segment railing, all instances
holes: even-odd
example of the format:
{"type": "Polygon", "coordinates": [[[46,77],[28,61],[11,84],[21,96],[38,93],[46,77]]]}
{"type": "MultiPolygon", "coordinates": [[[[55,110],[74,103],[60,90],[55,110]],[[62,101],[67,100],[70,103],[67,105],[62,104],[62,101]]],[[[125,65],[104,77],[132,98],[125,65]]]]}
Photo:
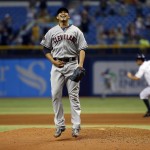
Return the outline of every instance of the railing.
{"type": "MultiPolygon", "coordinates": [[[[150,55],[149,52],[150,46],[136,45],[89,45],[86,52],[86,55],[90,57],[99,56],[111,56],[122,55],[127,57],[130,55],[134,55],[140,52],[144,53],[146,55],[150,55]]],[[[43,47],[39,45],[38,46],[34,46],[30,45],[31,46],[25,45],[21,45],[19,46],[0,46],[0,58],[17,58],[19,57],[24,58],[29,57],[31,58],[36,57],[36,58],[40,57],[44,57],[44,55],[42,51],[43,47]]]]}
{"type": "MultiPolygon", "coordinates": [[[[119,45],[115,44],[117,45],[113,44],[115,45],[90,45],[89,44],[88,49],[94,49],[98,50],[103,49],[129,49],[127,48],[136,49],[141,49],[145,48],[143,49],[147,48],[146,49],[150,48],[150,46],[139,45],[135,44],[131,45],[127,44],[123,45],[119,45]]],[[[37,45],[39,46],[28,45],[30,46],[26,45],[20,45],[18,46],[0,46],[0,50],[30,50],[28,49],[33,50],[42,50],[42,46],[37,45]]]]}

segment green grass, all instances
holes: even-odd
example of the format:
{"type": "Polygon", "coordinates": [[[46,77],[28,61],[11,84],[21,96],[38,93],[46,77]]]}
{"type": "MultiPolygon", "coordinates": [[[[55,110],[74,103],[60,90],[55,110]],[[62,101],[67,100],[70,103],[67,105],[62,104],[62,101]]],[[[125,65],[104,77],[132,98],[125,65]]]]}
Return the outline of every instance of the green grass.
{"type": "MultiPolygon", "coordinates": [[[[85,97],[81,97],[80,99],[82,111],[82,115],[84,113],[143,113],[147,110],[146,109],[142,101],[140,101],[138,97],[114,98],[107,98],[103,99],[101,98],[85,97]]],[[[50,99],[48,98],[1,98],[0,101],[0,115],[5,114],[49,114],[53,113],[52,103],[50,99]]],[[[54,126],[45,125],[47,126],[40,125],[42,126],[36,125],[1,125],[0,128],[0,132],[5,131],[23,128],[30,128],[35,127],[42,128],[40,127],[49,128],[49,127],[53,128],[54,126]]],[[[135,126],[129,125],[93,125],[84,125],[81,127],[126,127],[133,128],[150,129],[150,127],[146,125],[133,125],[135,126]]],[[[63,98],[63,102],[64,108],[65,113],[70,113],[70,103],[68,99],[69,98],[63,98]]]]}
{"type": "MultiPolygon", "coordinates": [[[[135,97],[129,98],[104,98],[106,99],[98,98],[89,97],[85,98],[80,98],[82,113],[141,113],[145,112],[146,109],[142,101],[138,100],[140,99],[135,97]]],[[[0,102],[0,114],[49,114],[53,113],[52,103],[50,99],[48,98],[8,98],[2,99],[1,97],[0,102]]],[[[64,108],[65,113],[70,113],[70,103],[68,99],[69,98],[63,98],[63,102],[64,108]]]]}
{"type": "Polygon", "coordinates": [[[143,113],[143,110],[145,113],[145,107],[142,101],[138,100],[138,98],[108,98],[104,99],[98,98],[89,98],[86,100],[81,100],[81,104],[83,111],[83,113],[143,113]]]}
{"type": "MultiPolygon", "coordinates": [[[[19,129],[30,128],[55,128],[55,126],[53,125],[1,125],[0,128],[0,132],[8,131],[13,130],[19,129]]],[[[132,128],[145,129],[150,130],[150,126],[148,125],[82,125],[82,128],[108,128],[106,127],[111,128],[117,127],[124,128],[132,128]]],[[[67,125],[67,128],[71,128],[72,127],[71,125],[67,125]]]]}

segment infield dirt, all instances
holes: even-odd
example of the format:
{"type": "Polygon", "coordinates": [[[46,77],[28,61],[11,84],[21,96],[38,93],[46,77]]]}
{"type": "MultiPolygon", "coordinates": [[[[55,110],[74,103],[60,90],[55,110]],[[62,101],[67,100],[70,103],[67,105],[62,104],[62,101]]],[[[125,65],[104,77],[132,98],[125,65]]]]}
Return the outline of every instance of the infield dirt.
{"type": "MultiPolygon", "coordinates": [[[[52,137],[55,131],[55,128],[33,128],[19,129],[10,131],[0,132],[0,150],[71,150],[129,150],[150,150],[150,130],[143,129],[125,128],[120,128],[116,127],[110,128],[104,126],[107,125],[150,125],[150,118],[143,118],[141,114],[82,114],[81,119],[82,117],[82,125],[100,125],[105,127],[89,128],[82,128],[79,137],[75,138],[71,137],[71,128],[67,128],[67,130],[63,133],[61,137],[57,138],[52,137]]],[[[0,125],[49,125],[53,125],[53,115],[0,115],[0,125]]],[[[66,120],[66,124],[70,124],[70,115],[65,115],[66,120]]]]}

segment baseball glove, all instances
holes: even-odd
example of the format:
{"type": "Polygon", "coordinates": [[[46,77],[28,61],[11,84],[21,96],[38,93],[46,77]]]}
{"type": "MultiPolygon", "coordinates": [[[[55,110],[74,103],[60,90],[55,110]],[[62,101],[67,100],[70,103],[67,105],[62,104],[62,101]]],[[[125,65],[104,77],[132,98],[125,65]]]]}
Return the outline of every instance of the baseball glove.
{"type": "Polygon", "coordinates": [[[74,72],[70,77],[69,76],[70,80],[77,82],[79,82],[83,77],[84,75],[85,77],[85,69],[81,67],[77,67],[74,71],[74,72]]]}

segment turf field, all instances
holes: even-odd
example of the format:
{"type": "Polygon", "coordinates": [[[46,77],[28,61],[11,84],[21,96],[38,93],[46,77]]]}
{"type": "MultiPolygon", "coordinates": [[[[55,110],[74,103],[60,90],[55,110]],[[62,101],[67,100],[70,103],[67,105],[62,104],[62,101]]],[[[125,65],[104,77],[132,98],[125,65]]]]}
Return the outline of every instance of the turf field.
{"type": "MultiPolygon", "coordinates": [[[[105,99],[100,98],[86,97],[81,97],[80,99],[82,111],[82,114],[123,114],[137,114],[139,113],[144,114],[146,110],[144,105],[142,101],[140,101],[138,97],[127,97],[123,98],[119,97],[115,98],[103,98],[105,99]]],[[[48,98],[1,98],[0,101],[0,115],[25,114],[53,114],[52,104],[50,99],[48,98]]],[[[0,125],[0,131],[4,131],[19,128],[23,128],[27,126],[24,125],[0,125]]],[[[68,98],[64,97],[63,102],[65,114],[70,114],[70,104],[68,98]]],[[[150,128],[150,127],[142,125],[140,126],[138,125],[137,127],[148,128],[150,128]]],[[[27,127],[30,127],[29,124],[27,127]]]]}
{"type": "MultiPolygon", "coordinates": [[[[88,97],[84,98],[80,98],[81,105],[82,109],[82,113],[141,113],[145,112],[145,107],[143,103],[138,97],[124,98],[104,98],[106,99],[99,98],[88,97]]],[[[53,113],[53,111],[51,101],[49,98],[1,98],[0,101],[0,114],[46,114],[53,113]]],[[[70,104],[68,98],[63,98],[63,102],[65,113],[70,113],[70,104]]]]}

